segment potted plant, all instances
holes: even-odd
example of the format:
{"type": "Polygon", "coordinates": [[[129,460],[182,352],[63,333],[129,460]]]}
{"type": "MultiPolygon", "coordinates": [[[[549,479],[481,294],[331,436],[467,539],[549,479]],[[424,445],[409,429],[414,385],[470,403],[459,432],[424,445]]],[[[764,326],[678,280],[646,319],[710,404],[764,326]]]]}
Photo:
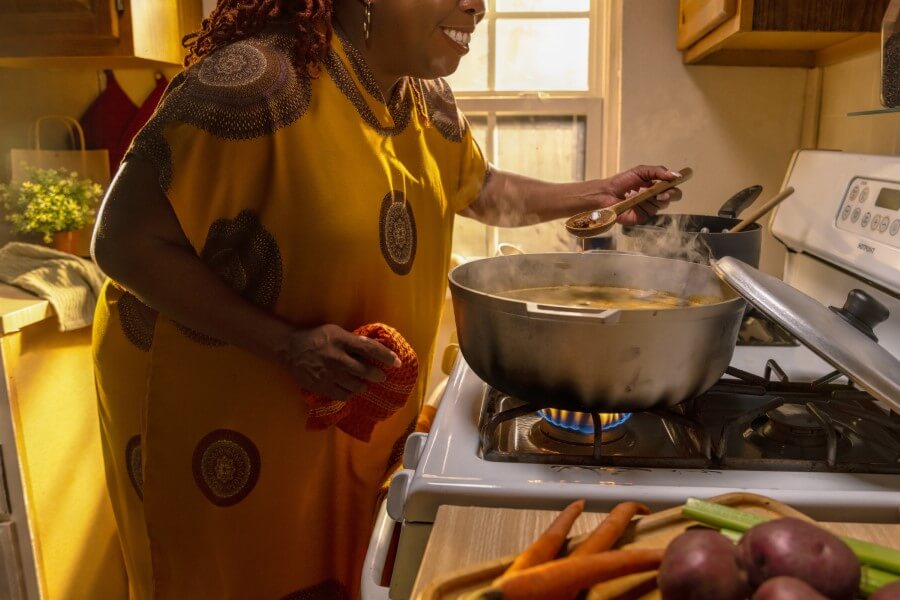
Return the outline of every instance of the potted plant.
{"type": "Polygon", "coordinates": [[[0,198],[7,212],[6,218],[17,232],[26,234],[37,233],[42,234],[44,242],[63,252],[77,253],[79,231],[92,224],[103,190],[100,185],[88,179],[79,178],[78,173],[64,169],[45,169],[28,167],[28,180],[6,185],[0,183],[0,198]]]}

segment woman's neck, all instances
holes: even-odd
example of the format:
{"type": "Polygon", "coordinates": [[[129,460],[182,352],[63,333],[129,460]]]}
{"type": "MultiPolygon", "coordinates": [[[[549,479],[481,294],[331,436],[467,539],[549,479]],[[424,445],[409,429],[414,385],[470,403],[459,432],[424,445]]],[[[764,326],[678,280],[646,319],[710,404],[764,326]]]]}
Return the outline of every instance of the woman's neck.
{"type": "Polygon", "coordinates": [[[391,73],[381,63],[378,56],[372,52],[365,40],[365,35],[361,18],[349,3],[343,3],[335,7],[335,13],[333,19],[333,25],[343,36],[348,41],[354,46],[365,61],[375,80],[384,100],[389,100],[395,87],[403,79],[401,75],[391,73]]]}

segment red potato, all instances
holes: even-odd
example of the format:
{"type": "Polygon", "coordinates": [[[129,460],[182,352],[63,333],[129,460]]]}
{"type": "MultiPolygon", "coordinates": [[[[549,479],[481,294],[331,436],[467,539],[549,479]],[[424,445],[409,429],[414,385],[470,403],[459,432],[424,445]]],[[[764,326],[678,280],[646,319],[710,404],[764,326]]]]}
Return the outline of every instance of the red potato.
{"type": "Polygon", "coordinates": [[[825,596],[821,595],[818,591],[803,581],[792,577],[780,576],[768,580],[758,588],[752,597],[752,600],[829,600],[825,596]]]}
{"type": "Polygon", "coordinates": [[[811,523],[793,518],[783,518],[759,524],[746,532],[738,545],[740,559],[747,572],[751,586],[758,587],[769,579],[780,576],[794,577],[802,580],[831,600],[850,600],[854,598],[860,582],[860,567],[858,559],[847,545],[829,532],[811,523]]]}
{"type": "Polygon", "coordinates": [[[674,539],[667,547],[660,567],[658,581],[660,591],[664,600],[745,600],[749,595],[750,589],[747,582],[747,578],[740,564],[736,547],[725,537],[716,531],[710,530],[688,530],[674,539]]]}
{"type": "Polygon", "coordinates": [[[869,600],[900,600],[900,581],[895,582],[890,584],[879,589],[869,597],[869,600]]]}

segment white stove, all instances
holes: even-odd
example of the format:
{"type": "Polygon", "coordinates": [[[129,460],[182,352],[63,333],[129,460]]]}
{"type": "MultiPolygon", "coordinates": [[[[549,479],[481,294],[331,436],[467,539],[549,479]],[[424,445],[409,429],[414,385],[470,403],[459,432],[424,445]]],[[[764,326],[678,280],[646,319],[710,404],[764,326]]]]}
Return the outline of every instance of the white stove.
{"type": "MultiPolygon", "coordinates": [[[[780,499],[819,520],[842,521],[900,522],[900,418],[838,373],[814,352],[803,345],[776,346],[737,346],[727,376],[710,392],[671,411],[637,414],[597,436],[569,428],[558,438],[532,410],[515,410],[521,403],[489,388],[458,357],[430,434],[414,434],[407,440],[402,469],[392,480],[386,505],[372,538],[363,579],[364,598],[388,598],[388,588],[380,585],[386,548],[394,523],[401,524],[400,539],[390,585],[390,599],[408,599],[438,506],[447,504],[495,507],[558,509],[575,498],[586,498],[588,510],[604,511],[621,501],[638,499],[656,510],[682,503],[688,496],[707,497],[739,489],[780,499]],[[817,382],[813,390],[796,382],[817,382]]],[[[773,217],[772,234],[788,247],[784,281],[824,304],[840,307],[851,289],[861,289],[890,309],[890,317],[875,328],[880,344],[895,356],[900,356],[900,158],[802,150],[796,154],[784,182],[797,190],[773,217]]]]}

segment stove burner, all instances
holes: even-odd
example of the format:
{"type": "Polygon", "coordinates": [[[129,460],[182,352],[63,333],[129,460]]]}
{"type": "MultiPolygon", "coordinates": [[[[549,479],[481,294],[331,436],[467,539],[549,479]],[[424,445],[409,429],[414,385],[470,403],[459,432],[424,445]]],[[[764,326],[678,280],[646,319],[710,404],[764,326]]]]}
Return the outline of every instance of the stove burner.
{"type": "Polygon", "coordinates": [[[729,366],[725,377],[700,396],[674,407],[618,415],[564,412],[556,409],[551,402],[535,407],[486,386],[479,428],[480,453],[484,460],[611,468],[732,470],[775,471],[822,471],[846,473],[900,474],[900,415],[886,411],[869,394],[844,381],[839,371],[831,372],[812,382],[792,382],[775,360],[769,360],[762,375],[754,375],[729,366]],[[565,414],[562,428],[550,423],[565,414]],[[595,418],[599,429],[596,436],[592,433],[595,418]]]}
{"type": "Polygon", "coordinates": [[[765,421],[758,425],[759,434],[770,440],[784,444],[806,447],[824,446],[827,442],[827,435],[822,423],[803,405],[792,405],[786,404],[765,413],[765,421]]]}
{"type": "MultiPolygon", "coordinates": [[[[595,440],[593,419],[591,413],[586,413],[548,408],[537,412],[541,419],[539,427],[543,434],[557,441],[588,446],[593,445],[595,440]]],[[[599,413],[602,436],[601,443],[605,444],[619,440],[626,434],[622,425],[630,419],[632,413],[599,413]]]]}

